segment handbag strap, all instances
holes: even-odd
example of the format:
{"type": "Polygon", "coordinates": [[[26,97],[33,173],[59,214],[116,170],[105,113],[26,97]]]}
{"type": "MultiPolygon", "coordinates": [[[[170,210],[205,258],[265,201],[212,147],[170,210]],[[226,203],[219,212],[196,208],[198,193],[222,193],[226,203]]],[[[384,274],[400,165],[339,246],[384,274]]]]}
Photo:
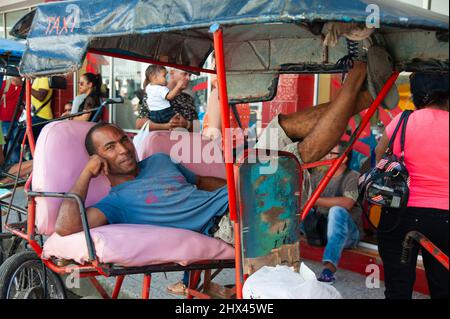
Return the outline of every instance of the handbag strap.
{"type": "Polygon", "coordinates": [[[404,162],[405,152],[405,146],[406,130],[408,121],[410,116],[410,115],[414,112],[409,110],[404,112],[405,113],[406,113],[403,123],[401,138],[401,161],[404,162]]]}
{"type": "Polygon", "coordinates": [[[34,113],[34,114],[36,117],[38,113],[39,114],[43,109],[45,107],[51,102],[53,95],[53,93],[47,100],[47,101],[38,108],[34,113]]]}
{"type": "MultiPolygon", "coordinates": [[[[391,154],[393,153],[393,148],[395,140],[397,136],[398,132],[402,126],[403,123],[408,120],[409,117],[412,112],[413,111],[407,111],[403,112],[392,135],[390,140],[388,146],[386,153],[391,154]]],[[[406,122],[403,127],[401,141],[402,147],[402,154],[404,154],[404,145],[406,130],[406,122]]]]}

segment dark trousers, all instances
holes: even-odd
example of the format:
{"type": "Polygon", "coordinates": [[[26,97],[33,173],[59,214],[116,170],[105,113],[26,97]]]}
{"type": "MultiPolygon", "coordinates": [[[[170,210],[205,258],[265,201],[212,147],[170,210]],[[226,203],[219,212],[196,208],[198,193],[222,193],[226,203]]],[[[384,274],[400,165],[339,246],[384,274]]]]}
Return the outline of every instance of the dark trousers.
{"type": "MultiPolygon", "coordinates": [[[[416,266],[419,247],[418,243],[413,247],[409,264],[402,264],[401,261],[402,244],[407,233],[411,231],[416,231],[420,232],[447,255],[449,254],[449,211],[425,208],[413,208],[409,207],[402,213],[395,209],[384,210],[380,222],[379,229],[391,229],[391,225],[399,224],[391,232],[378,232],[379,246],[379,252],[383,262],[384,268],[386,290],[385,295],[387,299],[411,299],[416,276],[416,266]]],[[[422,249],[422,256],[429,288],[432,299],[447,299],[449,295],[449,273],[445,267],[441,264],[426,250],[422,249]]]]}
{"type": "Polygon", "coordinates": [[[158,111],[150,111],[150,120],[155,123],[164,124],[170,122],[171,119],[177,114],[172,107],[171,107],[158,111]]]}

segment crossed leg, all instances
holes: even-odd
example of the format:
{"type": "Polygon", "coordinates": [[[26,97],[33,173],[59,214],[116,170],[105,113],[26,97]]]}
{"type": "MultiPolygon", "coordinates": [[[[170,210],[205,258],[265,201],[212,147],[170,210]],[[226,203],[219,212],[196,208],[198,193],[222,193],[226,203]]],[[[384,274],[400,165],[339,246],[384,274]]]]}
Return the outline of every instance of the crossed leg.
{"type": "Polygon", "coordinates": [[[355,66],[349,73],[346,81],[336,99],[328,103],[320,105],[310,109],[292,114],[279,117],[279,124],[289,138],[293,140],[300,140],[298,147],[299,154],[304,163],[309,163],[318,161],[330,151],[339,141],[344,133],[350,119],[354,115],[369,107],[373,100],[368,91],[361,91],[362,86],[366,78],[366,64],[361,62],[355,62],[355,66]]]}

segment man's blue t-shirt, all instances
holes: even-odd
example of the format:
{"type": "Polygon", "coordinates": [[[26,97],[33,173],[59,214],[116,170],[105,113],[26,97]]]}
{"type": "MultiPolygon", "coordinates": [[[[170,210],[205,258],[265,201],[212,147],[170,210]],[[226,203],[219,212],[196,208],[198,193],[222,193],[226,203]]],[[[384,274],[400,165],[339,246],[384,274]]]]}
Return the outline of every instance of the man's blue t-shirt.
{"type": "Polygon", "coordinates": [[[136,179],[123,183],[112,188],[108,196],[93,206],[104,213],[110,224],[145,224],[186,229],[207,234],[209,228],[213,226],[212,217],[223,215],[228,209],[228,195],[227,188],[223,187],[213,192],[198,190],[196,186],[196,175],[181,165],[173,163],[170,157],[165,154],[156,154],[139,163],[140,172],[136,179]]]}

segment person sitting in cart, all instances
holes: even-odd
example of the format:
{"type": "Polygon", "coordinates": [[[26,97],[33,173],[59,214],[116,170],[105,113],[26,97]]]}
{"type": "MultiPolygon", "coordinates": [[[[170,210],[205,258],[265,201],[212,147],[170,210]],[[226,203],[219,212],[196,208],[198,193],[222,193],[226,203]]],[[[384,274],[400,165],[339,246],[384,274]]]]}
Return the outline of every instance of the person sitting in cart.
{"type": "Polygon", "coordinates": [[[167,86],[167,71],[165,67],[157,65],[150,65],[147,69],[145,74],[146,78],[144,82],[144,86],[147,96],[145,99],[150,112],[150,120],[155,123],[161,124],[168,123],[177,113],[171,105],[170,101],[174,100],[183,90],[186,86],[186,81],[178,81],[176,85],[171,91],[167,86]]]}
{"type": "MultiPolygon", "coordinates": [[[[326,239],[326,246],[322,260],[324,268],[318,279],[319,281],[333,284],[335,281],[335,274],[344,248],[353,248],[357,246],[363,233],[363,226],[361,216],[361,211],[356,204],[358,197],[358,181],[360,174],[347,168],[351,160],[351,152],[335,174],[316,203],[315,210],[320,214],[327,216],[326,239]]],[[[343,153],[346,147],[346,142],[341,142],[326,156],[326,160],[335,160],[343,153]]],[[[314,190],[317,187],[322,179],[324,174],[320,169],[316,169],[312,175],[312,186],[314,190]]]]}

